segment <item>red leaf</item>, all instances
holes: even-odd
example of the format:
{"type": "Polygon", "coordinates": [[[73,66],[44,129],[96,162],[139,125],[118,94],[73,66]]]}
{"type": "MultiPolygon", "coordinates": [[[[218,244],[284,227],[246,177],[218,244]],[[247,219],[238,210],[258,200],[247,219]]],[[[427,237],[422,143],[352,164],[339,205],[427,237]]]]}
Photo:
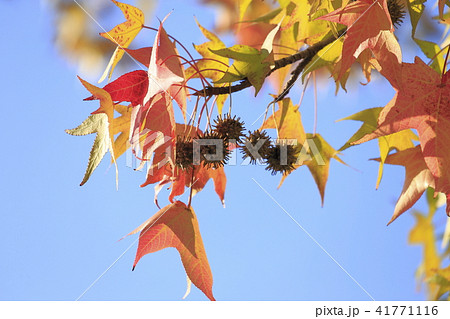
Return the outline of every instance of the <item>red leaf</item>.
{"type": "Polygon", "coordinates": [[[212,291],[213,279],[201,236],[196,216],[192,208],[187,207],[184,203],[178,201],[163,208],[143,224],[128,235],[140,232],[139,239],[139,243],[134,264],[133,269],[142,257],[147,254],[161,250],[168,247],[173,247],[177,249],[180,255],[183,265],[190,280],[211,300],[215,301],[212,291]]]}
{"type": "Polygon", "coordinates": [[[171,98],[166,93],[162,93],[155,96],[143,106],[139,105],[133,108],[131,119],[132,134],[130,143],[133,151],[137,156],[142,149],[142,159],[149,160],[152,156],[152,152],[163,145],[169,146],[168,142],[173,143],[173,139],[175,135],[175,124],[173,108],[171,98]]]}
{"type": "MultiPolygon", "coordinates": [[[[118,103],[126,101],[127,102],[131,102],[133,107],[142,103],[148,89],[148,77],[147,72],[141,70],[137,70],[125,74],[119,77],[119,78],[103,87],[104,90],[110,93],[112,100],[118,103]]],[[[96,98],[92,96],[83,100],[93,100],[96,98]]]]}
{"type": "Polygon", "coordinates": [[[133,49],[123,48],[130,56],[148,68],[149,67],[150,59],[152,51],[152,47],[143,47],[145,48],[133,49]]]}

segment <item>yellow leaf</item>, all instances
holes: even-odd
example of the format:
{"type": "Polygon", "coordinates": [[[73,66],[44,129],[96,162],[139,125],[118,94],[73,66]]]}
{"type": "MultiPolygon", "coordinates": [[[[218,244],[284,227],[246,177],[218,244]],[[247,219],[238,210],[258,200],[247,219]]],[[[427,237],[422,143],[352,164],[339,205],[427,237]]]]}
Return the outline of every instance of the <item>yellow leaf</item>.
{"type": "Polygon", "coordinates": [[[114,114],[114,106],[110,94],[105,90],[89,83],[78,77],[83,85],[94,97],[96,99],[100,100],[100,107],[78,127],[72,130],[66,130],[67,133],[73,135],[84,135],[94,133],[98,133],[91,151],[87,169],[81,185],[85,184],[92,173],[98,165],[108,150],[110,151],[116,170],[116,187],[118,187],[118,170],[115,158],[113,144],[114,146],[114,130],[113,126],[114,114]]]}
{"type": "Polygon", "coordinates": [[[393,134],[378,138],[378,141],[380,153],[380,163],[379,167],[377,180],[376,187],[378,189],[383,173],[383,169],[385,161],[390,151],[396,149],[394,150],[400,151],[415,147],[414,146],[413,140],[419,140],[415,133],[410,130],[404,130],[393,134]]]}
{"type": "Polygon", "coordinates": [[[306,135],[302,124],[301,115],[298,109],[298,106],[294,106],[292,102],[288,97],[278,102],[279,109],[264,122],[260,129],[260,130],[267,129],[277,129],[279,139],[296,139],[298,144],[302,145],[305,141],[306,135]]]}
{"type": "MultiPolygon", "coordinates": [[[[202,33],[209,41],[199,45],[194,45],[194,47],[203,58],[196,63],[196,68],[192,67],[188,68],[185,72],[186,78],[198,78],[201,76],[212,79],[214,81],[218,81],[226,72],[228,68],[229,62],[228,58],[217,55],[210,51],[226,48],[225,44],[213,33],[204,28],[198,21],[196,21],[202,33]]],[[[229,95],[219,95],[216,101],[218,108],[218,112],[222,114],[222,109],[225,101],[229,95]]],[[[222,86],[218,84],[215,84],[215,86],[222,86]]]]}
{"type": "Polygon", "coordinates": [[[332,146],[327,143],[319,133],[314,135],[307,133],[307,141],[312,151],[313,145],[316,149],[317,154],[312,153],[313,160],[306,162],[306,164],[317,185],[319,192],[321,196],[322,207],[324,202],[325,189],[328,178],[329,172],[330,160],[333,158],[339,162],[345,165],[345,164],[337,155],[339,152],[335,150],[332,146]]]}
{"type": "Polygon", "coordinates": [[[116,26],[108,32],[100,33],[101,36],[113,42],[118,45],[112,56],[108,65],[99,81],[100,84],[106,77],[111,78],[113,70],[124,54],[124,50],[120,50],[120,48],[127,48],[143,27],[145,18],[143,12],[139,9],[133,6],[112,0],[120,9],[124,14],[126,21],[116,26]]]}
{"type": "MultiPolygon", "coordinates": [[[[426,216],[419,213],[415,213],[416,224],[410,232],[409,235],[409,243],[421,245],[423,248],[423,264],[422,266],[424,278],[426,280],[434,276],[436,270],[440,268],[441,259],[438,254],[436,244],[436,239],[434,231],[434,226],[432,222],[433,214],[426,216]]],[[[438,292],[439,286],[430,282],[428,285],[428,292],[432,300],[438,292]]]]}
{"type": "Polygon", "coordinates": [[[120,133],[120,134],[115,140],[113,146],[114,152],[116,159],[118,158],[130,147],[129,142],[129,138],[131,115],[131,108],[127,106],[119,105],[115,105],[115,110],[121,114],[121,116],[114,118],[112,124],[113,132],[114,136],[120,133]]]}

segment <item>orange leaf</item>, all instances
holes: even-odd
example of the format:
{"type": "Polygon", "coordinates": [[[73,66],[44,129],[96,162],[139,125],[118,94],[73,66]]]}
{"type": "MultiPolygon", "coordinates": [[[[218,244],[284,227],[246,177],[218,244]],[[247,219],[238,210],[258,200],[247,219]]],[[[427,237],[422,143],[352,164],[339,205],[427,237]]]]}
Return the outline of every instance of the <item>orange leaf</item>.
{"type": "Polygon", "coordinates": [[[388,156],[385,161],[386,164],[401,165],[405,167],[405,179],[403,189],[395,207],[394,213],[388,225],[391,223],[402,214],[414,205],[428,187],[434,187],[434,182],[433,177],[430,172],[425,163],[420,146],[416,146],[416,147],[403,150],[388,156]]]}
{"type": "Polygon", "coordinates": [[[344,7],[321,17],[317,19],[327,20],[348,26],[343,46],[342,55],[342,63],[338,79],[340,79],[350,67],[356,59],[365,49],[369,48],[375,56],[382,68],[393,69],[398,71],[402,60],[400,47],[393,33],[393,27],[387,6],[386,0],[359,0],[350,3],[344,7]]]}
{"type": "Polygon", "coordinates": [[[184,69],[181,63],[174,43],[172,43],[163,27],[163,23],[167,16],[160,24],[151,53],[148,72],[149,82],[149,88],[144,100],[144,106],[153,97],[157,94],[164,92],[170,95],[177,103],[182,111],[184,118],[186,118],[186,101],[187,93],[186,89],[183,85],[185,81],[184,69]]]}
{"type": "Polygon", "coordinates": [[[425,161],[434,178],[436,186],[436,191],[447,194],[447,214],[450,214],[450,147],[450,97],[450,93],[447,72],[443,77],[423,62],[420,58],[416,57],[415,63],[403,63],[400,82],[390,81],[397,91],[393,99],[389,102],[381,112],[378,119],[378,128],[372,132],[354,143],[359,144],[377,137],[383,136],[408,129],[417,129],[420,143],[425,161]]]}
{"type": "Polygon", "coordinates": [[[212,291],[213,279],[201,236],[196,216],[192,208],[187,207],[184,203],[178,201],[165,207],[159,211],[143,224],[128,235],[140,232],[139,239],[139,243],[133,268],[133,271],[138,262],[144,255],[158,251],[168,247],[173,247],[177,249],[179,253],[184,267],[189,278],[210,300],[215,301],[212,291]]]}

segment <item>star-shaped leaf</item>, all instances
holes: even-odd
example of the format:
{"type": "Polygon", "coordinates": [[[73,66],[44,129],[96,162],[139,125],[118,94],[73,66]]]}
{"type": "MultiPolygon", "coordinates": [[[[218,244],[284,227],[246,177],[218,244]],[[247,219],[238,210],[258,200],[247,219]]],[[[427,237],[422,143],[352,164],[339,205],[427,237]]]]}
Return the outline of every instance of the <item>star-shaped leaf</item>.
{"type": "Polygon", "coordinates": [[[163,20],[160,24],[151,53],[148,72],[149,84],[148,90],[143,102],[144,105],[148,103],[154,96],[160,93],[165,93],[171,96],[177,103],[182,111],[184,118],[186,115],[186,98],[187,96],[186,89],[183,85],[185,79],[184,70],[179,58],[175,45],[170,39],[163,27],[163,23],[168,16],[163,20]]]}
{"type": "MultiPolygon", "coordinates": [[[[337,155],[340,153],[332,147],[319,133],[314,135],[309,133],[306,135],[309,151],[312,159],[304,162],[306,164],[317,185],[319,192],[321,196],[321,202],[323,207],[324,201],[325,189],[328,178],[330,162],[332,158],[336,160],[342,164],[346,165],[337,155]]],[[[301,161],[299,164],[302,165],[301,161]]],[[[284,181],[282,180],[280,184],[284,181]]]]}
{"type": "MultiPolygon", "coordinates": [[[[392,81],[391,83],[397,91],[396,95],[385,107],[381,112],[378,119],[378,125],[376,130],[355,142],[357,144],[379,137],[395,133],[407,129],[417,129],[420,143],[425,161],[435,180],[436,191],[450,195],[450,147],[450,130],[450,93],[448,79],[448,73],[442,76],[424,63],[420,58],[416,57],[415,63],[402,63],[401,82],[392,81]]],[[[450,213],[450,205],[447,205],[447,213],[450,213]]]]}
{"type": "Polygon", "coordinates": [[[168,247],[172,247],[176,248],[180,255],[184,267],[188,277],[196,287],[197,287],[211,300],[215,300],[212,292],[213,278],[200,233],[198,222],[194,211],[191,207],[187,207],[184,203],[178,201],[163,208],[131,233],[129,235],[140,232],[139,238],[139,242],[133,269],[139,261],[144,255],[158,251],[168,247]]]}
{"type": "MultiPolygon", "coordinates": [[[[143,100],[147,92],[149,83],[148,78],[147,72],[142,70],[137,70],[125,74],[119,77],[119,78],[103,87],[103,89],[109,93],[112,100],[119,103],[124,101],[131,102],[133,106],[143,104],[143,100]]],[[[92,96],[83,100],[93,100],[96,98],[92,96]]]]}
{"type": "Polygon", "coordinates": [[[121,48],[127,48],[142,28],[145,20],[143,12],[139,9],[133,6],[113,0],[112,0],[121,10],[125,17],[126,21],[116,26],[108,32],[100,33],[100,35],[118,45],[112,56],[108,65],[99,81],[102,82],[106,77],[111,78],[114,68],[123,56],[124,52],[121,48]]]}
{"type": "Polygon", "coordinates": [[[85,135],[94,133],[98,133],[91,151],[87,169],[81,185],[85,184],[108,150],[110,151],[112,160],[115,164],[116,172],[116,187],[118,187],[118,170],[113,147],[114,141],[114,131],[113,127],[114,111],[114,106],[110,94],[106,91],[91,84],[78,77],[81,82],[92,95],[96,99],[100,100],[100,107],[77,128],[70,130],[66,130],[67,133],[73,135],[85,135]]]}
{"type": "Polygon", "coordinates": [[[77,127],[73,129],[68,129],[64,131],[71,135],[79,136],[96,133],[96,137],[93,145],[91,149],[86,171],[80,186],[84,185],[88,180],[101,161],[108,150],[112,153],[112,157],[114,154],[111,143],[111,139],[109,133],[109,124],[107,114],[100,113],[102,114],[94,114],[90,116],[77,127]]]}

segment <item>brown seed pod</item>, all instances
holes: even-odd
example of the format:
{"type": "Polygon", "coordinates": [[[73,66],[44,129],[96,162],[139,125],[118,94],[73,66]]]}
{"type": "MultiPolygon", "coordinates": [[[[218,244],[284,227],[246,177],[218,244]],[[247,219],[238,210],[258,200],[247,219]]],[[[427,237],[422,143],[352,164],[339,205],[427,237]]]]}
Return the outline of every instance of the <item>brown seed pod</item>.
{"type": "Polygon", "coordinates": [[[193,147],[200,150],[200,155],[199,153],[200,161],[204,166],[216,168],[223,166],[226,164],[230,157],[230,152],[228,148],[228,142],[224,139],[220,137],[218,133],[214,131],[209,133],[208,131],[193,141],[199,145],[193,147]],[[219,155],[217,153],[216,147],[221,147],[222,151],[219,155]]]}
{"type": "Polygon", "coordinates": [[[297,147],[293,145],[274,145],[269,148],[268,153],[265,157],[266,168],[265,169],[271,172],[272,175],[276,175],[279,172],[283,174],[288,173],[295,169],[295,164],[297,159],[298,151],[297,147]]]}
{"type": "Polygon", "coordinates": [[[229,115],[230,114],[225,114],[224,116],[220,115],[214,121],[214,131],[222,138],[228,141],[231,140],[236,140],[236,143],[240,143],[243,136],[244,126],[245,123],[238,117],[229,115]]]}
{"type": "Polygon", "coordinates": [[[186,169],[193,166],[193,142],[191,138],[189,137],[178,136],[176,141],[175,150],[175,165],[183,169],[186,169]]]}
{"type": "Polygon", "coordinates": [[[269,150],[272,145],[269,137],[265,131],[256,130],[252,132],[250,131],[244,140],[242,145],[241,152],[243,155],[243,159],[250,158],[250,163],[255,165],[257,160],[262,161],[268,154],[269,150]],[[251,149],[254,150],[253,153],[249,150],[251,149]]]}
{"type": "Polygon", "coordinates": [[[388,10],[393,24],[397,29],[403,22],[403,18],[404,20],[405,14],[404,5],[397,0],[387,0],[387,2],[388,10]]]}

